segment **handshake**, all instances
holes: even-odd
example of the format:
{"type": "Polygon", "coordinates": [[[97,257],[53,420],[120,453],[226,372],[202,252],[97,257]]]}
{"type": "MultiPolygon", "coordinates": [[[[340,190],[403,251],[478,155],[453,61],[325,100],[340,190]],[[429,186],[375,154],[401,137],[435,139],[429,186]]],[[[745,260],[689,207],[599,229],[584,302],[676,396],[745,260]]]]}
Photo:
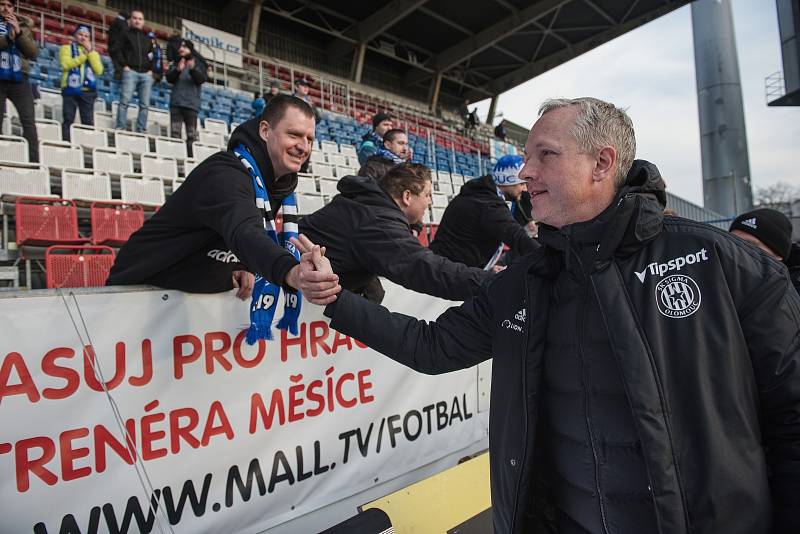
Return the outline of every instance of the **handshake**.
{"type": "Polygon", "coordinates": [[[336,300],[336,296],[342,289],[339,283],[339,277],[333,271],[329,260],[325,255],[325,248],[314,244],[304,235],[300,234],[298,238],[292,238],[291,242],[295,245],[301,254],[300,264],[292,269],[287,276],[287,283],[302,292],[305,300],[314,304],[322,306],[328,305],[336,300]]]}

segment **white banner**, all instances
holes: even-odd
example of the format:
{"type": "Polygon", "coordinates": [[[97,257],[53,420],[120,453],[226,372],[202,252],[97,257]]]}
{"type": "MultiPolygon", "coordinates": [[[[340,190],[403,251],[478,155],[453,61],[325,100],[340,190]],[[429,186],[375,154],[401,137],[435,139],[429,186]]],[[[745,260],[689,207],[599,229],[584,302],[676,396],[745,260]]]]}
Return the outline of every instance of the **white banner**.
{"type": "Polygon", "coordinates": [[[240,68],[242,67],[243,40],[241,36],[229,33],[194,22],[182,19],[182,36],[193,42],[196,50],[206,59],[240,68]]]}
{"type": "MultiPolygon", "coordinates": [[[[248,306],[231,295],[190,295],[172,290],[77,295],[77,303],[54,296],[0,299],[0,502],[4,511],[1,532],[158,532],[172,523],[175,533],[259,532],[396,477],[483,439],[483,428],[477,424],[477,370],[471,369],[434,377],[417,374],[330,328],[319,307],[305,303],[298,337],[276,332],[276,340],[249,347],[243,340],[248,306]],[[96,361],[122,420],[141,457],[153,494],[145,491],[92,362],[96,361]]],[[[452,304],[388,284],[385,304],[392,309],[429,320],[452,304]]]]}

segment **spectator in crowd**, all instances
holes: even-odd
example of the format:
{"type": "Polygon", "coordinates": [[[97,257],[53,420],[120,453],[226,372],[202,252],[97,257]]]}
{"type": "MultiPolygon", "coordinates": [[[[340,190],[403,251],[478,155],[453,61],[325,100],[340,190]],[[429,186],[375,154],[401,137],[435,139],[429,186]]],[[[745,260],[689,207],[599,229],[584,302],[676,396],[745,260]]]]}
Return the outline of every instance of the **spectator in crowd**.
{"type": "Polygon", "coordinates": [[[163,77],[164,71],[163,56],[161,47],[158,42],[155,33],[151,31],[147,33],[149,39],[152,47],[152,69],[154,82],[157,83],[161,81],[163,77]]]}
{"type": "Polygon", "coordinates": [[[768,208],[760,208],[739,215],[731,224],[729,231],[760,249],[772,258],[785,264],[789,270],[791,280],[800,293],[800,245],[791,242],[792,234],[792,224],[788,217],[779,211],[768,208]]]}
{"type": "Polygon", "coordinates": [[[285,243],[276,243],[277,236],[269,235],[264,229],[274,227],[273,214],[283,209],[285,231],[296,221],[296,206],[293,193],[297,183],[297,171],[310,154],[315,132],[313,112],[305,102],[289,96],[275,98],[261,118],[252,119],[242,124],[232,133],[227,150],[213,155],[203,161],[191,172],[186,181],[121,249],[111,270],[107,285],[151,284],[160,287],[200,293],[224,292],[239,286],[238,296],[246,300],[253,289],[253,277],[247,270],[264,278],[256,282],[256,291],[262,284],[305,291],[297,260],[285,243]]]}
{"type": "Polygon", "coordinates": [[[469,120],[470,114],[469,108],[470,100],[466,98],[459,107],[459,115],[462,119],[465,128],[469,128],[470,124],[469,120]]]}
{"type": "Polygon", "coordinates": [[[269,92],[264,96],[265,104],[269,104],[271,100],[280,94],[280,88],[278,82],[274,81],[271,82],[269,92]]]}
{"type": "Polygon", "coordinates": [[[61,46],[59,53],[59,60],[62,71],[61,85],[62,99],[62,139],[70,141],[70,126],[74,122],[77,110],[80,114],[81,123],[85,125],[94,125],[94,104],[97,96],[96,79],[103,74],[103,66],[99,53],[93,49],[89,27],[80,24],[74,32],[72,43],[61,46]]]}
{"type": "Polygon", "coordinates": [[[201,87],[208,79],[206,73],[206,65],[203,59],[195,53],[193,43],[188,40],[182,40],[179,47],[179,59],[171,63],[166,75],[166,79],[172,86],[170,101],[170,129],[172,138],[180,138],[182,126],[186,127],[186,137],[188,156],[192,156],[192,143],[197,140],[197,124],[198,114],[201,104],[201,87]]]}
{"type": "Polygon", "coordinates": [[[150,95],[154,79],[153,64],[155,54],[152,41],[144,31],[144,15],[142,11],[137,9],[132,11],[130,17],[130,26],[120,36],[120,41],[115,54],[115,61],[124,66],[121,82],[121,93],[116,120],[116,129],[125,129],[127,122],[127,110],[131,99],[136,91],[139,98],[139,109],[135,128],[137,132],[146,132],[148,108],[150,104],[150,95]]]}
{"type": "Polygon", "coordinates": [[[413,290],[452,300],[462,300],[475,293],[488,274],[436,255],[421,245],[411,232],[411,225],[422,222],[427,215],[431,199],[431,177],[429,169],[421,165],[404,163],[393,167],[376,181],[371,178],[350,176],[342,178],[338,184],[339,194],[328,204],[314,213],[306,216],[300,221],[300,231],[313,242],[324,246],[341,279],[343,286],[378,303],[383,299],[383,289],[375,290],[378,275],[413,290]]]}
{"type": "Polygon", "coordinates": [[[505,125],[505,120],[501,120],[497,125],[494,130],[495,137],[500,140],[505,142],[507,137],[507,131],[505,125]]]}
{"type": "Polygon", "coordinates": [[[266,105],[266,101],[265,100],[260,93],[256,93],[253,102],[251,103],[251,107],[253,110],[253,114],[254,118],[258,118],[262,115],[266,105]]]}
{"type": "Polygon", "coordinates": [[[473,108],[470,112],[468,116],[468,127],[471,129],[476,129],[480,124],[480,118],[478,117],[477,108],[473,108]]]}
{"type": "Polygon", "coordinates": [[[23,135],[28,142],[29,162],[39,162],[38,139],[35,121],[33,97],[28,75],[30,60],[34,60],[38,54],[38,48],[33,35],[33,22],[30,18],[16,14],[12,0],[0,0],[0,124],[2,124],[7,99],[11,101],[16,109],[23,129],[23,135]]]}
{"type": "Polygon", "coordinates": [[[108,31],[108,51],[114,68],[113,75],[113,79],[119,82],[122,78],[122,73],[124,68],[124,64],[120,62],[121,55],[120,48],[122,44],[124,35],[129,29],[129,16],[127,12],[121,11],[115,18],[111,24],[108,31]]]}
{"type": "Polygon", "coordinates": [[[306,102],[314,111],[316,121],[319,122],[321,116],[318,109],[314,106],[313,101],[309,93],[310,85],[306,79],[302,78],[295,81],[295,89],[292,95],[306,102]]]}
{"type": "Polygon", "coordinates": [[[412,159],[412,152],[408,141],[408,137],[405,131],[401,129],[390,129],[383,136],[383,143],[378,152],[377,155],[383,158],[391,161],[396,164],[408,162],[412,159]]]}
{"type": "Polygon", "coordinates": [[[373,130],[364,135],[360,144],[357,150],[357,154],[359,165],[364,165],[369,157],[377,154],[380,149],[383,145],[383,135],[393,128],[393,121],[391,116],[382,112],[374,114],[372,121],[373,130]]]}
{"type": "MultiPolygon", "coordinates": [[[[593,98],[547,100],[526,144],[526,162],[520,174],[531,193],[542,247],[485,284],[476,296],[430,323],[389,311],[345,291],[318,299],[312,292],[306,300],[325,304],[331,327],[422,373],[437,374],[470,367],[494,355],[489,430],[493,531],[507,533],[538,532],[747,534],[800,532],[800,300],[782,267],[729,234],[703,224],[662,214],[667,199],[664,183],[654,164],[634,160],[635,140],[631,121],[621,109],[593,98]]],[[[301,269],[331,273],[331,265],[318,246],[302,245],[301,269]]]]}
{"type": "Polygon", "coordinates": [[[525,182],[518,176],[523,164],[522,156],[508,155],[499,159],[490,175],[468,181],[461,188],[460,192],[447,206],[430,249],[437,254],[472,267],[491,269],[496,265],[506,245],[518,255],[524,255],[534,251],[538,246],[517,221],[511,211],[517,206],[513,203],[510,211],[505,201],[517,202],[525,188],[525,182]]]}

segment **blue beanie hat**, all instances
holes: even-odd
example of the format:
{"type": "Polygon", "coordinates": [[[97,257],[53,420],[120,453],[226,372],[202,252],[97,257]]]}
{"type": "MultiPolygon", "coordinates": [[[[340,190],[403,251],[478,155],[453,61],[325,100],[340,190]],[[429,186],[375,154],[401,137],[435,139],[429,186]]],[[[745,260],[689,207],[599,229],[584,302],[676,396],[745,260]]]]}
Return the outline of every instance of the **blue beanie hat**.
{"type": "Polygon", "coordinates": [[[519,176],[519,173],[524,165],[524,161],[522,157],[518,155],[507,155],[500,158],[497,162],[491,174],[496,185],[501,186],[515,185],[525,183],[519,176]]]}
{"type": "Polygon", "coordinates": [[[77,26],[73,32],[73,36],[78,34],[79,33],[85,33],[89,35],[91,35],[91,33],[90,28],[86,25],[82,24],[77,26]]]}

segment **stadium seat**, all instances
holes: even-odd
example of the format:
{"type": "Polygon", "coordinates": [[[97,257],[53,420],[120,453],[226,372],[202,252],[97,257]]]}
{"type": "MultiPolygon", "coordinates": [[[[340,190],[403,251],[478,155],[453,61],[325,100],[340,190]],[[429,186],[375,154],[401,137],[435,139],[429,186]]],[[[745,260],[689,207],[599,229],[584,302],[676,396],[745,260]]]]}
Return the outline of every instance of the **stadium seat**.
{"type": "Polygon", "coordinates": [[[183,165],[183,174],[184,180],[199,163],[196,159],[192,158],[185,158],[183,165]]]}
{"type": "Polygon", "coordinates": [[[430,243],[428,229],[428,225],[424,225],[422,230],[417,236],[418,241],[425,247],[427,248],[430,243]]]}
{"type": "Polygon", "coordinates": [[[143,206],[156,207],[163,205],[165,201],[164,181],[160,178],[156,177],[148,177],[140,175],[123,175],[120,180],[121,184],[121,197],[123,202],[130,203],[137,203],[143,206]]]}
{"type": "Polygon", "coordinates": [[[162,156],[169,156],[181,161],[187,158],[187,150],[185,142],[183,140],[159,136],[155,138],[155,152],[162,156]]]}
{"type": "Polygon", "coordinates": [[[439,224],[431,224],[425,226],[428,228],[429,234],[429,238],[431,242],[433,241],[435,237],[439,227],[439,224]]]}
{"type": "Polygon", "coordinates": [[[318,194],[301,193],[297,195],[297,206],[299,215],[305,215],[313,213],[324,206],[325,202],[323,196],[318,194]]]}
{"type": "Polygon", "coordinates": [[[431,212],[432,216],[431,219],[433,223],[438,224],[440,223],[445,210],[445,208],[435,206],[431,208],[431,212]]]}
{"type": "Polygon", "coordinates": [[[40,141],[40,146],[39,155],[41,163],[51,168],[61,169],[66,168],[84,168],[84,158],[83,151],[80,146],[61,141],[40,141]]]}
{"type": "Polygon", "coordinates": [[[445,195],[453,195],[453,187],[451,183],[445,182],[438,182],[436,185],[438,192],[445,195]]]}
{"type": "Polygon", "coordinates": [[[94,107],[94,112],[97,113],[102,112],[106,112],[107,110],[105,101],[102,99],[98,98],[95,100],[94,107]]]}
{"type": "Polygon", "coordinates": [[[64,169],[61,174],[62,196],[65,199],[82,200],[86,201],[111,200],[112,196],[111,187],[111,182],[108,174],[102,171],[85,169],[64,169]]]}
{"type": "Polygon", "coordinates": [[[457,174],[453,173],[452,175],[451,173],[451,180],[455,190],[456,188],[457,190],[457,186],[463,185],[465,183],[464,178],[461,174],[457,174]]]}
{"type": "Polygon", "coordinates": [[[37,131],[38,140],[40,141],[45,140],[62,141],[62,131],[61,124],[59,121],[51,119],[37,118],[35,122],[37,131]]]}
{"type": "Polygon", "coordinates": [[[192,144],[193,157],[198,163],[204,160],[208,157],[217,153],[223,150],[220,146],[210,145],[203,143],[197,142],[192,144]]]}
{"type": "Polygon", "coordinates": [[[225,135],[219,132],[210,130],[200,129],[198,132],[198,142],[205,144],[220,147],[220,148],[225,146],[225,135]]]}
{"type": "Polygon", "coordinates": [[[326,178],[335,179],[334,170],[333,166],[326,164],[317,163],[312,165],[313,174],[322,178],[326,178]]]}
{"type": "Polygon", "coordinates": [[[338,143],[331,141],[321,141],[320,145],[323,152],[330,154],[332,153],[336,154],[339,153],[338,143]]]}
{"type": "Polygon", "coordinates": [[[114,144],[116,149],[129,151],[134,155],[141,155],[150,152],[150,144],[149,137],[145,134],[121,130],[114,130],[114,144]]]}
{"type": "Polygon", "coordinates": [[[51,196],[50,184],[49,171],[45,165],[40,164],[9,162],[0,162],[0,197],[32,196],[43,197],[51,196]]]}
{"type": "Polygon", "coordinates": [[[340,153],[348,157],[352,157],[357,159],[357,154],[355,146],[348,144],[342,144],[340,148],[340,153]]]}
{"type": "Polygon", "coordinates": [[[90,209],[91,239],[93,244],[100,245],[120,246],[128,240],[131,234],[138,230],[144,223],[144,211],[141,205],[135,204],[128,204],[121,202],[92,202],[90,209]]]}
{"type": "Polygon", "coordinates": [[[94,117],[94,127],[109,130],[113,130],[116,124],[115,117],[109,112],[95,112],[94,117]]]}
{"type": "Polygon", "coordinates": [[[95,148],[92,152],[93,169],[103,171],[113,175],[119,175],[133,173],[133,159],[132,155],[129,151],[110,148],[95,148]]]}
{"type": "Polygon", "coordinates": [[[178,166],[175,158],[148,153],[141,156],[141,174],[149,176],[153,176],[160,177],[166,180],[172,180],[178,177],[178,166]]]}
{"type": "Polygon", "coordinates": [[[320,193],[325,196],[329,197],[333,197],[339,193],[337,188],[338,184],[338,180],[322,179],[319,181],[320,189],[320,193]]]}
{"type": "Polygon", "coordinates": [[[103,246],[72,246],[56,245],[48,248],[45,254],[46,284],[48,288],[104,287],[116,255],[111,247],[103,246]]]}
{"type": "Polygon", "coordinates": [[[432,205],[435,207],[441,207],[446,208],[448,203],[447,195],[436,193],[432,193],[432,205]]]}
{"type": "Polygon", "coordinates": [[[27,163],[29,159],[28,143],[26,139],[22,137],[10,135],[0,136],[0,160],[10,162],[27,163]]]}
{"type": "Polygon", "coordinates": [[[320,163],[324,164],[327,163],[326,155],[320,151],[314,150],[311,154],[309,160],[313,166],[314,163],[320,163]]]}
{"type": "Polygon", "coordinates": [[[352,168],[348,166],[336,166],[335,171],[336,169],[336,176],[339,180],[345,176],[355,174],[352,168]]]}
{"type": "Polygon", "coordinates": [[[147,132],[158,137],[169,133],[170,123],[170,117],[168,111],[153,107],[148,108],[148,125],[147,132]]]}
{"type": "Polygon", "coordinates": [[[348,166],[347,157],[341,154],[335,153],[328,153],[327,155],[328,163],[335,166],[348,166]]]}
{"type": "Polygon", "coordinates": [[[70,131],[71,143],[88,149],[92,149],[100,147],[103,148],[108,147],[108,135],[106,130],[80,124],[74,123],[70,125],[70,131]]]}
{"type": "Polygon", "coordinates": [[[16,233],[16,242],[19,247],[30,246],[45,246],[55,244],[75,244],[86,243],[88,239],[80,237],[78,231],[77,211],[74,202],[70,200],[36,197],[18,197],[15,203],[16,233]]]}
{"type": "Polygon", "coordinates": [[[295,191],[299,193],[307,193],[316,194],[317,192],[316,181],[313,175],[304,173],[298,173],[298,182],[295,191]]]}
{"type": "Polygon", "coordinates": [[[228,126],[227,121],[210,118],[206,118],[204,122],[203,128],[208,131],[212,132],[216,132],[222,134],[223,136],[229,133],[228,130],[228,126]]]}
{"type": "Polygon", "coordinates": [[[184,183],[185,179],[186,178],[177,178],[172,181],[172,193],[173,193],[184,183]]]}

